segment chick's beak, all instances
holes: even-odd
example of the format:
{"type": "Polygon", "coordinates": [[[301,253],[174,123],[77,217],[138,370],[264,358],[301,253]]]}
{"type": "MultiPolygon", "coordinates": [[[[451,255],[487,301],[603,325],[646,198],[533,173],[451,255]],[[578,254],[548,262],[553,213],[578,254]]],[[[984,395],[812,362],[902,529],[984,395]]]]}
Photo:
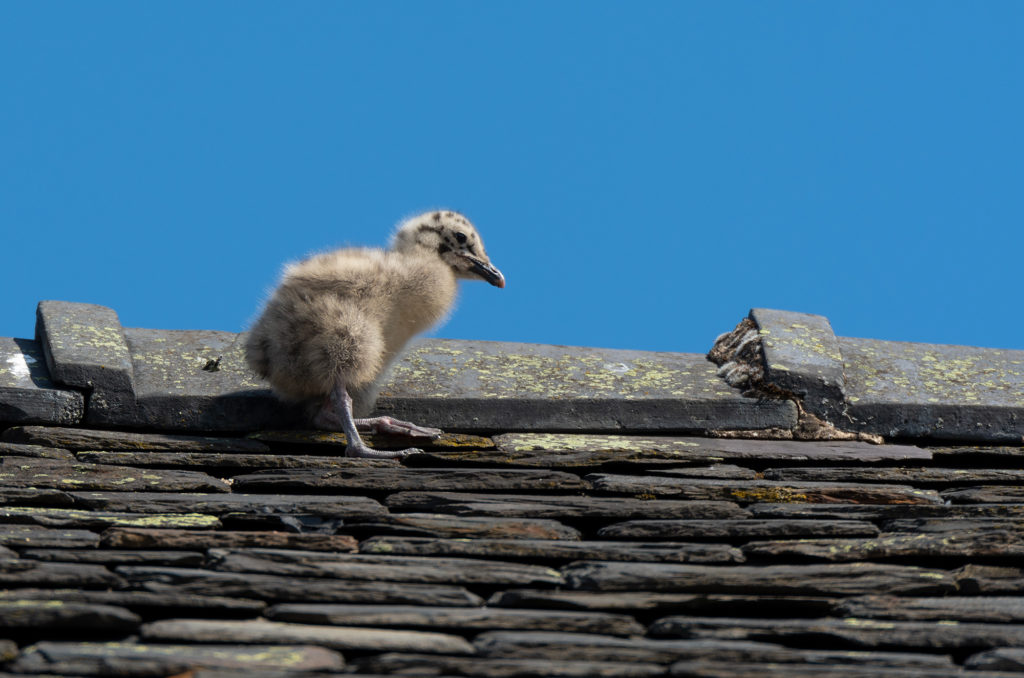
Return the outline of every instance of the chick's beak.
{"type": "Polygon", "coordinates": [[[505,278],[501,272],[489,262],[473,257],[467,256],[466,258],[471,262],[473,271],[486,281],[495,286],[501,288],[505,288],[505,278]]]}

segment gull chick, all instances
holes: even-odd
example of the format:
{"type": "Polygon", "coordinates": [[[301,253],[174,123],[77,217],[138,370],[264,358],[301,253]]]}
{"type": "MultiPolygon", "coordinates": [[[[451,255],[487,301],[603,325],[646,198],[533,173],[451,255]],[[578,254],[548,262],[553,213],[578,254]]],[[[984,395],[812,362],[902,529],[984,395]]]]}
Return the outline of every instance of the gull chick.
{"type": "Polygon", "coordinates": [[[400,457],[421,450],[381,451],[368,448],[359,436],[358,430],[435,439],[442,431],[386,417],[355,419],[353,413],[366,414],[373,405],[378,380],[412,337],[434,325],[449,312],[455,299],[458,278],[484,280],[497,287],[505,287],[505,277],[489,260],[478,232],[466,217],[453,211],[432,211],[407,220],[399,226],[389,250],[351,248],[320,254],[286,267],[282,280],[246,339],[246,357],[251,368],[269,382],[280,398],[316,402],[313,424],[319,428],[344,431],[348,442],[346,454],[351,457],[400,457]]]}

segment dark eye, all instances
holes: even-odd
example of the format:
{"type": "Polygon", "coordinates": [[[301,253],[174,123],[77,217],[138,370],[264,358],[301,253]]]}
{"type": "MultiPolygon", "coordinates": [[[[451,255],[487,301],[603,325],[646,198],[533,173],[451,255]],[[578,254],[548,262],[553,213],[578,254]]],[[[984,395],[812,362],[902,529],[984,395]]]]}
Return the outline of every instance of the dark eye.
{"type": "Polygon", "coordinates": [[[456,232],[455,234],[456,240],[457,240],[459,244],[465,244],[467,240],[467,236],[464,233],[460,232],[456,232]]]}

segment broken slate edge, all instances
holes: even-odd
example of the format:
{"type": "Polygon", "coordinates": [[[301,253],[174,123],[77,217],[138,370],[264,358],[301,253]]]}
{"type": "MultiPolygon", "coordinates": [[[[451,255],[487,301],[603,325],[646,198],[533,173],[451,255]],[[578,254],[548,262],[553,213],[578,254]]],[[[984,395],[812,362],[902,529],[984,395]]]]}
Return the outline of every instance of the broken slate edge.
{"type": "Polygon", "coordinates": [[[38,342],[24,339],[0,338],[0,428],[5,424],[37,424],[74,425],[81,422],[85,412],[85,400],[81,391],[59,388],[51,381],[42,349],[38,342]]]}

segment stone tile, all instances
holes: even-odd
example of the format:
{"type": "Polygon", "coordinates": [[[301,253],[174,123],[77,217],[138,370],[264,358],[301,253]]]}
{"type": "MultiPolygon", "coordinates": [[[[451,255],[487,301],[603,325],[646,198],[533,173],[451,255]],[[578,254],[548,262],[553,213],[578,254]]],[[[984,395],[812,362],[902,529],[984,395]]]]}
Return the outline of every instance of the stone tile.
{"type": "Polygon", "coordinates": [[[288,493],[296,492],[361,491],[368,489],[391,492],[404,490],[427,491],[556,491],[571,492],[586,489],[590,486],[576,475],[562,472],[538,470],[446,469],[442,470],[399,468],[362,468],[319,470],[281,470],[265,471],[234,477],[233,486],[235,492],[288,493]]]}
{"type": "Polygon", "coordinates": [[[96,533],[85,530],[71,529],[53,529],[31,525],[0,525],[0,544],[11,547],[32,547],[43,548],[52,547],[67,548],[96,547],[99,543],[99,537],[96,533]]]}
{"type": "Polygon", "coordinates": [[[123,608],[107,605],[83,603],[72,603],[56,600],[41,601],[37,600],[9,600],[0,600],[0,633],[16,633],[21,636],[30,633],[37,637],[55,637],[88,628],[91,634],[111,636],[122,636],[134,631],[142,621],[139,616],[123,608]]]}
{"type": "Polygon", "coordinates": [[[791,559],[836,562],[901,558],[920,560],[935,558],[986,558],[1018,559],[1024,556],[1024,533],[1001,530],[987,530],[958,533],[922,533],[918,534],[886,533],[871,539],[809,539],[753,542],[743,546],[743,553],[750,559],[791,559]]]}
{"type": "Polygon", "coordinates": [[[1024,623],[1024,597],[999,597],[995,596],[967,597],[915,598],[884,596],[866,596],[841,600],[835,608],[836,616],[878,619],[890,619],[906,621],[945,621],[999,623],[1024,623]]]}
{"type": "Polygon", "coordinates": [[[107,530],[102,534],[102,546],[108,549],[197,549],[258,547],[340,552],[357,550],[357,540],[345,535],[295,534],[279,532],[192,530],[115,527],[107,530]]]}
{"type": "Polygon", "coordinates": [[[74,456],[70,451],[66,450],[35,445],[0,442],[0,457],[20,457],[50,459],[69,461],[74,461],[74,456]]]}
{"type": "Polygon", "coordinates": [[[870,522],[858,520],[797,520],[777,519],[769,520],[748,519],[744,520],[644,520],[628,521],[607,526],[598,530],[597,537],[616,539],[657,539],[738,540],[765,538],[787,539],[822,537],[873,537],[879,535],[879,528],[870,522]]]}
{"type": "Polygon", "coordinates": [[[0,586],[7,587],[30,586],[56,587],[95,587],[102,588],[115,587],[122,583],[122,579],[102,566],[98,565],[42,562],[23,559],[0,559],[0,586]]]}
{"type": "Polygon", "coordinates": [[[348,522],[340,531],[358,535],[375,536],[382,535],[452,538],[580,540],[580,531],[551,519],[525,519],[471,516],[457,516],[439,513],[396,513],[388,516],[380,521],[348,522]]]}
{"type": "Polygon", "coordinates": [[[0,524],[29,524],[55,528],[77,528],[91,530],[101,530],[114,526],[147,528],[188,529],[215,529],[222,524],[216,516],[192,513],[172,514],[154,514],[96,511],[79,509],[49,508],[30,506],[0,506],[0,524]]]}
{"type": "Polygon", "coordinates": [[[188,551],[140,551],[105,549],[51,549],[33,548],[21,550],[20,556],[24,559],[71,563],[92,563],[110,566],[121,565],[161,565],[183,567],[201,566],[205,557],[202,552],[188,551]]]}
{"type": "Polygon", "coordinates": [[[20,426],[7,429],[0,438],[8,442],[34,444],[71,450],[144,451],[240,452],[259,453],[270,453],[270,448],[262,442],[245,438],[163,434],[56,427],[32,426],[20,426]]]}
{"type": "Polygon", "coordinates": [[[209,515],[219,515],[230,512],[243,511],[286,514],[308,514],[326,516],[343,516],[347,518],[365,518],[386,514],[385,509],[377,502],[365,497],[280,495],[242,494],[182,494],[159,492],[72,492],[72,496],[78,506],[105,511],[137,513],[201,513],[209,515]]]}
{"type": "Polygon", "coordinates": [[[223,481],[197,471],[174,471],[151,469],[128,469],[116,466],[70,462],[60,460],[8,457],[0,460],[0,486],[15,488],[38,488],[132,492],[160,491],[165,492],[230,492],[230,487],[223,481]]]}

